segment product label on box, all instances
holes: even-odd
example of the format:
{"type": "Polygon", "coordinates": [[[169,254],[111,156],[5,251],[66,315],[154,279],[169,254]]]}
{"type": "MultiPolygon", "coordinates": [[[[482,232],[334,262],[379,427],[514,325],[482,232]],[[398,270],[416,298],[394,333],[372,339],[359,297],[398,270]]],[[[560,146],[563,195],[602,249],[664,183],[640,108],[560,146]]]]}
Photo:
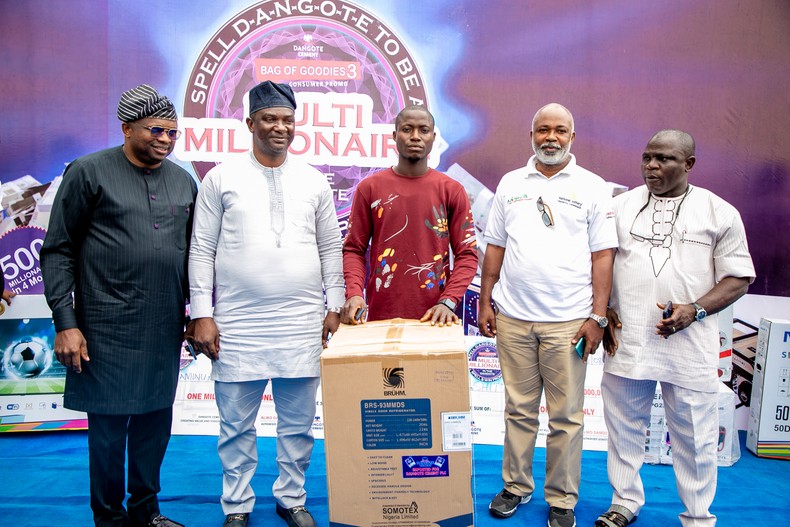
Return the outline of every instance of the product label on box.
{"type": "Polygon", "coordinates": [[[402,460],[403,478],[449,477],[449,459],[447,455],[431,456],[403,456],[402,460]]]}
{"type": "Polygon", "coordinates": [[[471,415],[470,412],[442,412],[442,441],[443,451],[467,451],[472,449],[471,415]]]}
{"type": "Polygon", "coordinates": [[[360,401],[362,429],[362,440],[363,448],[367,450],[384,449],[428,449],[432,447],[431,428],[432,430],[430,399],[382,399],[364,400],[360,401]]]}

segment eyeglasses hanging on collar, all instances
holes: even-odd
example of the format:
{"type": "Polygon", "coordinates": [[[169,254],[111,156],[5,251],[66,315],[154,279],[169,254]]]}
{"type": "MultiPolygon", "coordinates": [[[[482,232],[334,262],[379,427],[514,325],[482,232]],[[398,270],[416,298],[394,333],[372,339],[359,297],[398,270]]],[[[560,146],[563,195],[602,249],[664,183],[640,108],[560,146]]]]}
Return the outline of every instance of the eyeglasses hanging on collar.
{"type": "Polygon", "coordinates": [[[549,205],[545,204],[541,195],[537,200],[536,204],[538,210],[541,214],[542,221],[547,228],[554,225],[553,215],[552,214],[549,205]]]}

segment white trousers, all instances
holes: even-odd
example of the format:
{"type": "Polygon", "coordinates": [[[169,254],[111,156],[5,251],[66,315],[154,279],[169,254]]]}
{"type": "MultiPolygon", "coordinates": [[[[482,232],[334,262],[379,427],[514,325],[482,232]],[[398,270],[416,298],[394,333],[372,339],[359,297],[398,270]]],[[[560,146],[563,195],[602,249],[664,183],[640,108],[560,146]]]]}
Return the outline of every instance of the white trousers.
{"type": "MultiPolygon", "coordinates": [[[[683,527],[710,527],[716,525],[716,517],[708,511],[715,495],[717,479],[718,406],[717,394],[690,390],[662,381],[661,387],[672,450],[673,466],[679,497],[686,510],[678,516],[683,527]]],[[[612,504],[625,507],[637,515],[645,502],[644,488],[639,472],[644,461],[646,432],[656,387],[655,380],[635,380],[604,373],[601,384],[608,435],[608,453],[607,464],[609,480],[614,490],[612,504]]]]}
{"type": "MultiPolygon", "coordinates": [[[[258,464],[257,437],[255,424],[262,397],[269,380],[243,382],[215,382],[215,395],[220,417],[220,428],[218,444],[218,453],[223,466],[223,486],[221,503],[224,514],[249,513],[254,509],[255,496],[251,483],[258,464]]],[[[310,462],[314,441],[311,427],[314,420],[316,407],[316,393],[321,379],[317,378],[280,378],[272,380],[272,391],[277,417],[276,457],[279,475],[272,488],[273,494],[279,504],[286,508],[304,505],[306,501],[305,474],[310,462]]]]}

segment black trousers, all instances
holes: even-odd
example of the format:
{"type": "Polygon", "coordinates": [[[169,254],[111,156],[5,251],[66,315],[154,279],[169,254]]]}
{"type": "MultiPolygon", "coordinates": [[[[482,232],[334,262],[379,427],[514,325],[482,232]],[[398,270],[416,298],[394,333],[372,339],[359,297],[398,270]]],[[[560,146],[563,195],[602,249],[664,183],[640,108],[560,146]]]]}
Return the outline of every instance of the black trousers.
{"type": "Polygon", "coordinates": [[[145,524],[155,515],[159,513],[159,505],[157,495],[160,490],[160,469],[170,437],[172,420],[172,406],[149,413],[130,415],[116,415],[88,414],[88,441],[91,505],[96,527],[125,527],[145,524]],[[128,448],[128,491],[127,510],[123,504],[126,493],[124,468],[128,448]]]}

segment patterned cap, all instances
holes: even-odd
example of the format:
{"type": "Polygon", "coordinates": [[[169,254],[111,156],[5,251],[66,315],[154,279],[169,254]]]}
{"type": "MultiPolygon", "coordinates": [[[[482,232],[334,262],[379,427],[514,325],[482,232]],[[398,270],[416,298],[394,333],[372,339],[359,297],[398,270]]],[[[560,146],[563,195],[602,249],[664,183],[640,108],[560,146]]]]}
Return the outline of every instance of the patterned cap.
{"type": "Polygon", "coordinates": [[[127,123],[149,117],[173,120],[177,120],[177,114],[173,103],[166,97],[161,95],[152,87],[146,84],[142,84],[123,93],[120,99],[117,112],[118,119],[127,123]]]}
{"type": "Polygon", "coordinates": [[[252,88],[249,93],[249,101],[250,107],[249,116],[253,115],[257,111],[265,108],[282,107],[287,107],[296,110],[296,103],[294,93],[291,87],[286,84],[280,84],[269,81],[264,81],[252,88]]]}

